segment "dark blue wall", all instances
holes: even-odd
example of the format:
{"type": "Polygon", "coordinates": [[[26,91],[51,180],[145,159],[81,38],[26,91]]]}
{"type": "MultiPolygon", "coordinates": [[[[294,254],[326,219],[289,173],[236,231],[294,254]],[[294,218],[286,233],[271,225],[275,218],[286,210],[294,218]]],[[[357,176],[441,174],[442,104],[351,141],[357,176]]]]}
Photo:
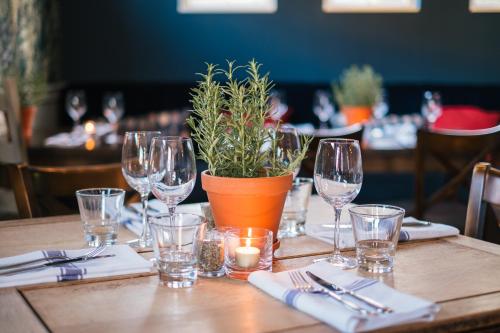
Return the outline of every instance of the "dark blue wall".
{"type": "Polygon", "coordinates": [[[500,14],[472,14],[467,11],[468,0],[422,0],[422,11],[416,14],[322,14],[320,0],[279,0],[278,13],[261,15],[217,15],[177,14],[175,0],[73,0],[61,2],[63,40],[62,51],[63,79],[70,82],[94,81],[125,81],[190,82],[196,79],[193,73],[204,70],[203,61],[221,63],[227,58],[244,62],[254,57],[265,65],[275,82],[307,82],[326,83],[337,77],[342,69],[352,63],[370,63],[385,77],[387,83],[443,83],[500,84],[500,14]]]}

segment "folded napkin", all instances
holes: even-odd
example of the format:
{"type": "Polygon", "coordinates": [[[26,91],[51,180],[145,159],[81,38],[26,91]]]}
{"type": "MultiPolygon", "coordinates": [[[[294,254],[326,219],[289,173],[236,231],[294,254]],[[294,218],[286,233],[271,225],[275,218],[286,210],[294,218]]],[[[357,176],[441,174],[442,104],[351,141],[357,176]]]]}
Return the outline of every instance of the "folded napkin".
{"type": "MultiPolygon", "coordinates": [[[[114,257],[96,259],[92,260],[65,264],[57,267],[54,266],[34,271],[4,276],[0,275],[0,288],[7,287],[52,282],[68,281],[110,276],[150,272],[152,267],[152,263],[146,260],[127,245],[114,245],[107,248],[101,255],[115,254],[114,257]]],[[[79,250],[45,251],[37,251],[17,256],[2,258],[0,260],[0,266],[13,264],[36,259],[57,255],[65,255],[69,257],[74,257],[82,255],[89,252],[89,248],[79,250]]]]}
{"type": "MultiPolygon", "coordinates": [[[[142,208],[141,203],[134,203],[122,210],[121,218],[121,222],[128,230],[137,235],[140,235],[142,232],[142,215],[138,212],[142,212],[142,208]]],[[[149,200],[148,216],[153,216],[168,213],[168,207],[163,203],[157,199],[149,200]]],[[[200,204],[183,204],[185,205],[180,205],[176,208],[176,212],[181,213],[189,213],[199,215],[203,215],[201,209],[200,204]]]]}
{"type": "MultiPolygon", "coordinates": [[[[403,242],[413,240],[432,239],[458,235],[460,233],[458,229],[452,226],[436,223],[432,223],[428,226],[402,226],[398,242],[403,242]]],[[[312,237],[328,243],[333,244],[333,236],[334,226],[327,224],[306,224],[306,234],[312,237]]],[[[355,247],[354,237],[352,227],[346,228],[347,224],[342,224],[343,228],[340,229],[340,248],[351,248],[355,247]]],[[[403,222],[413,222],[420,221],[412,217],[404,218],[403,222]]]]}
{"type": "MultiPolygon", "coordinates": [[[[378,281],[372,280],[363,288],[356,290],[358,294],[366,296],[394,309],[393,313],[367,317],[350,310],[332,298],[324,295],[302,293],[295,289],[287,271],[276,273],[272,273],[265,271],[257,271],[249,275],[249,282],[270,295],[280,300],[288,305],[308,314],[317,319],[343,332],[359,332],[387,327],[407,323],[432,320],[440,308],[437,304],[397,291],[378,281]]],[[[351,272],[344,271],[326,262],[318,262],[299,270],[313,286],[320,287],[308,278],[305,272],[310,271],[324,279],[349,289],[366,279],[360,277],[351,272]]],[[[367,306],[356,300],[347,295],[342,295],[360,306],[367,306]]]]}

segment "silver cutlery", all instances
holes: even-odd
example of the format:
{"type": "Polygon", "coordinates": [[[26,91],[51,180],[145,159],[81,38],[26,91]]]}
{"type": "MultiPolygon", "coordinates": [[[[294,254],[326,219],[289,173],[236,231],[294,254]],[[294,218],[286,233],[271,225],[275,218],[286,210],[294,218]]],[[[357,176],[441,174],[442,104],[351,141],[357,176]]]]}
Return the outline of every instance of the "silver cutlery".
{"type": "MultiPolygon", "coordinates": [[[[34,260],[2,267],[0,270],[0,275],[6,274],[12,272],[20,272],[24,270],[24,269],[37,268],[59,264],[67,262],[80,261],[84,261],[89,259],[95,257],[100,254],[106,249],[106,245],[101,245],[97,247],[82,255],[74,257],[69,257],[65,256],[62,260],[57,260],[46,263],[39,265],[30,265],[41,260],[34,260]]],[[[42,258],[45,260],[48,258],[42,258]]],[[[55,258],[54,256],[50,258],[55,258]]]]}
{"type": "MultiPolygon", "coordinates": [[[[74,257],[70,257],[65,255],[55,255],[51,256],[47,256],[47,257],[30,260],[16,263],[13,264],[3,265],[0,266],[0,270],[10,269],[33,264],[41,262],[54,260],[63,259],[71,259],[74,257]]],[[[85,256],[92,255],[92,253],[98,248],[93,248],[86,253],[80,256],[85,256]]]]}
{"type": "Polygon", "coordinates": [[[114,254],[110,254],[108,255],[99,255],[91,257],[85,258],[76,258],[64,260],[57,261],[44,264],[8,270],[0,272],[0,276],[6,276],[38,270],[54,266],[56,267],[63,264],[88,261],[98,259],[113,257],[116,255],[114,254]]]}
{"type": "Polygon", "coordinates": [[[377,312],[382,313],[390,313],[394,311],[393,309],[378,302],[366,296],[358,294],[353,291],[339,286],[331,282],[329,282],[323,279],[309,271],[306,271],[306,273],[312,280],[320,285],[325,288],[338,294],[345,294],[349,295],[358,300],[376,309],[377,312]]]}
{"type": "Polygon", "coordinates": [[[337,301],[343,305],[347,308],[360,314],[366,316],[376,315],[379,313],[366,309],[365,309],[335,293],[325,288],[316,288],[308,282],[304,276],[298,271],[292,271],[288,273],[291,280],[296,289],[304,293],[319,294],[327,295],[337,301]]]}
{"type": "Polygon", "coordinates": [[[402,226],[419,227],[427,227],[432,225],[432,223],[428,221],[425,221],[415,220],[413,221],[406,221],[408,222],[403,221],[402,226]]]}

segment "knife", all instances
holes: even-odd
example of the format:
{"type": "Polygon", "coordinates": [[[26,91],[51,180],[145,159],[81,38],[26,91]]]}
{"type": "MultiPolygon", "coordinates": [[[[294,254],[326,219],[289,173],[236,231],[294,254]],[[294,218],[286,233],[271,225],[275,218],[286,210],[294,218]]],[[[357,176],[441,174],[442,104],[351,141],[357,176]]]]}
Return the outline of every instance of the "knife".
{"type": "Polygon", "coordinates": [[[382,313],[390,313],[394,311],[393,309],[382,304],[366,296],[360,295],[351,290],[346,289],[336,285],[323,279],[309,271],[306,271],[306,273],[312,280],[320,285],[325,288],[334,292],[338,292],[340,293],[349,295],[362,302],[376,309],[377,312],[382,313]]]}
{"type": "Polygon", "coordinates": [[[25,267],[19,268],[11,269],[0,271],[0,275],[6,275],[6,276],[30,271],[37,270],[53,266],[57,266],[63,264],[71,263],[76,262],[87,261],[97,259],[113,257],[116,255],[114,254],[107,255],[101,255],[93,257],[86,257],[88,258],[81,257],[69,259],[55,261],[43,264],[25,267]]]}

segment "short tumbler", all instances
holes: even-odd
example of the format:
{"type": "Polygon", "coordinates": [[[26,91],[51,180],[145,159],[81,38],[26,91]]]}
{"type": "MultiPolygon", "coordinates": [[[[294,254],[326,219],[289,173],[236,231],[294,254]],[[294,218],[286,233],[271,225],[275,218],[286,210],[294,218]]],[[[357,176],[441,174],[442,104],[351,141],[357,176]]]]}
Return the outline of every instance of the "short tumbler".
{"type": "Polygon", "coordinates": [[[404,209],[394,206],[376,205],[361,205],[350,207],[349,210],[353,227],[358,265],[360,269],[375,273],[382,273],[391,272],[393,268],[394,257],[398,241],[403,218],[405,213],[404,209]]]}
{"type": "Polygon", "coordinates": [[[296,237],[305,234],[305,226],[308,204],[312,192],[313,180],[312,178],[306,178],[298,177],[294,179],[292,189],[288,192],[278,233],[278,238],[283,238],[296,237]]]}
{"type": "Polygon", "coordinates": [[[204,235],[206,226],[205,218],[199,215],[184,213],[176,213],[172,215],[163,215],[150,217],[149,220],[152,231],[154,252],[157,260],[157,266],[159,271],[160,283],[171,288],[178,288],[191,287],[195,282],[197,278],[197,256],[199,240],[204,235]]]}
{"type": "Polygon", "coordinates": [[[111,245],[116,242],[121,214],[125,195],[125,191],[121,189],[109,188],[93,188],[89,189],[84,189],[76,191],[76,195],[78,203],[80,214],[84,229],[85,239],[89,246],[98,246],[102,244],[111,245]]]}

